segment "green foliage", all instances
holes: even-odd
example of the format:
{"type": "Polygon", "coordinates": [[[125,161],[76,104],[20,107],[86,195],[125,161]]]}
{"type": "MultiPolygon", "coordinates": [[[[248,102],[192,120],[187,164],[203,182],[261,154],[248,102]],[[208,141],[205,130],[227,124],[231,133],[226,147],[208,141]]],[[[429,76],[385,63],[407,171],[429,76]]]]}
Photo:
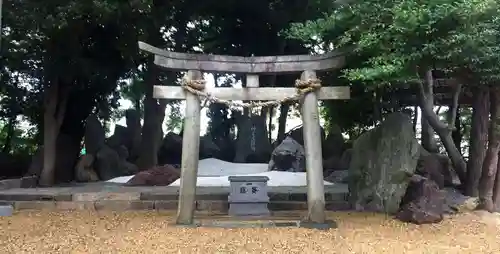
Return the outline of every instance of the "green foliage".
{"type": "MultiPolygon", "coordinates": [[[[441,69],[467,84],[498,83],[500,71],[500,23],[499,2],[495,0],[470,0],[418,1],[412,0],[394,1],[367,0],[369,1],[350,1],[324,13],[324,17],[304,22],[294,23],[284,32],[288,37],[308,43],[335,45],[332,49],[343,49],[350,52],[347,58],[347,64],[341,76],[347,80],[336,80],[337,84],[351,85],[352,91],[351,101],[345,102],[328,102],[323,113],[328,122],[339,124],[345,132],[354,132],[369,123],[376,123],[370,105],[380,101],[371,96],[373,90],[381,89],[385,92],[397,89],[402,84],[422,79],[425,71],[432,68],[441,69]]],[[[384,103],[397,98],[384,98],[384,103]]]]}
{"type": "Polygon", "coordinates": [[[180,102],[178,101],[173,101],[167,105],[169,109],[170,114],[168,116],[166,123],[166,127],[167,131],[172,132],[178,132],[182,129],[184,120],[184,118],[181,113],[180,108],[180,102]]]}
{"type": "Polygon", "coordinates": [[[35,131],[32,126],[26,129],[22,129],[15,125],[13,127],[13,131],[10,138],[9,135],[9,123],[4,121],[0,121],[0,150],[4,150],[5,146],[10,146],[9,151],[2,151],[16,155],[29,155],[34,154],[38,146],[34,137],[35,131]],[[9,144],[6,143],[9,142],[9,144]]]}
{"type": "Polygon", "coordinates": [[[290,37],[307,40],[312,37],[316,37],[330,40],[339,47],[350,46],[356,55],[364,56],[365,60],[358,66],[345,70],[345,76],[350,80],[375,81],[385,83],[410,80],[415,78],[419,78],[421,73],[434,66],[455,72],[467,69],[475,73],[482,73],[481,79],[485,81],[496,77],[498,70],[497,65],[499,53],[499,33],[498,3],[494,0],[475,0],[417,1],[413,0],[395,1],[385,1],[371,0],[369,1],[356,1],[342,6],[322,18],[301,24],[292,24],[291,28],[288,33],[290,37]],[[332,39],[332,34],[339,36],[332,39]],[[491,74],[485,77],[484,73],[491,74]]]}

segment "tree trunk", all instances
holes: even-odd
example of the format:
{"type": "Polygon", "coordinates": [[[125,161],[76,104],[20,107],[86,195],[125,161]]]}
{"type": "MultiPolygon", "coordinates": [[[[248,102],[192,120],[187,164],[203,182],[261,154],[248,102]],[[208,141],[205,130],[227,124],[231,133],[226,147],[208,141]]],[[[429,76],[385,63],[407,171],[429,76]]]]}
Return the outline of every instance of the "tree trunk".
{"type": "MultiPolygon", "coordinates": [[[[166,104],[167,100],[158,100],[153,97],[153,86],[159,84],[159,70],[151,56],[147,64],[148,71],[147,75],[146,90],[144,101],[144,122],[142,131],[141,150],[137,163],[138,167],[142,170],[156,166],[158,162],[158,154],[163,134],[162,127],[165,116],[166,104]]],[[[186,33],[186,25],[189,17],[186,17],[186,12],[178,11],[174,18],[175,22],[174,26],[178,29],[173,36],[174,38],[174,51],[182,51],[185,43],[186,33]]],[[[164,44],[163,35],[160,31],[160,27],[156,21],[148,28],[147,32],[149,41],[155,45],[159,45],[164,44]]],[[[151,11],[151,15],[154,20],[159,20],[163,18],[163,12],[167,7],[166,2],[158,1],[153,1],[153,5],[151,11]]],[[[174,84],[176,79],[176,72],[170,72],[167,75],[167,82],[174,84]]],[[[182,9],[186,6],[178,6],[182,9]]],[[[189,126],[184,127],[189,128],[189,126]]]]}
{"type": "Polygon", "coordinates": [[[140,118],[141,116],[141,103],[140,99],[135,99],[134,106],[134,107],[137,112],[137,115],[138,113],[140,118]]]}
{"type": "Polygon", "coordinates": [[[490,110],[489,99],[489,89],[485,86],[481,86],[473,88],[473,99],[472,108],[473,106],[472,121],[470,135],[469,159],[467,165],[467,180],[465,184],[465,194],[469,196],[476,197],[480,194],[478,188],[482,170],[483,162],[485,158],[488,135],[488,123],[490,110]]]}
{"type": "MultiPolygon", "coordinates": [[[[422,113],[421,124],[421,142],[423,147],[428,151],[433,153],[437,153],[438,149],[437,142],[434,135],[434,130],[424,116],[422,113]]],[[[433,82],[432,70],[430,70],[425,74],[427,75],[426,80],[427,84],[424,87],[423,93],[426,99],[424,103],[433,110],[434,105],[433,82]]]]}
{"type": "Polygon", "coordinates": [[[498,160],[498,155],[500,148],[500,88],[492,87],[490,91],[490,113],[491,115],[489,129],[488,146],[483,164],[479,187],[480,208],[492,212],[496,209],[493,202],[493,194],[495,186],[495,179],[497,174],[498,160]]]}
{"type": "Polygon", "coordinates": [[[151,59],[148,64],[148,68],[145,97],[144,102],[144,121],[142,129],[141,149],[137,163],[137,166],[142,170],[148,169],[157,165],[158,161],[158,152],[161,142],[162,126],[165,115],[166,102],[159,102],[157,99],[153,98],[153,85],[159,83],[158,74],[158,69],[151,59]]]}
{"type": "Polygon", "coordinates": [[[269,143],[272,143],[272,139],[273,123],[273,118],[275,107],[271,107],[269,108],[268,129],[268,139],[269,143]]]}
{"type": "Polygon", "coordinates": [[[373,116],[373,125],[375,126],[383,120],[382,117],[382,110],[383,106],[382,99],[382,95],[381,97],[382,92],[380,88],[375,88],[373,92],[374,101],[373,106],[374,113],[373,116]]]}
{"type": "MultiPolygon", "coordinates": [[[[0,0],[0,30],[1,32],[3,27],[2,24],[2,18],[3,10],[2,12],[3,6],[3,0],[0,0]]],[[[0,48],[1,50],[2,41],[2,37],[4,36],[0,36],[0,48]]]]}
{"type": "Polygon", "coordinates": [[[284,140],[286,132],[286,123],[288,115],[288,112],[290,108],[290,105],[287,103],[283,103],[280,107],[280,115],[278,121],[278,132],[277,139],[278,143],[279,143],[284,140]]]}
{"type": "Polygon", "coordinates": [[[497,170],[495,184],[493,195],[493,201],[495,209],[496,212],[500,212],[500,160],[498,160],[497,166],[497,170]]]}
{"type": "Polygon", "coordinates": [[[7,135],[4,145],[2,149],[2,153],[6,153],[4,154],[10,153],[10,152],[12,148],[12,143],[13,137],[15,133],[16,119],[16,115],[13,115],[9,117],[9,119],[7,125],[5,126],[7,135]]]}
{"type": "Polygon", "coordinates": [[[44,186],[50,186],[54,184],[55,175],[56,151],[57,138],[64,118],[68,96],[68,90],[60,86],[58,82],[55,82],[46,88],[44,102],[44,130],[43,138],[44,136],[43,151],[43,167],[40,174],[39,185],[44,186]]]}
{"type": "Polygon", "coordinates": [[[417,124],[419,116],[418,111],[418,106],[415,106],[414,109],[414,116],[412,126],[413,124],[413,130],[416,134],[417,128],[417,124]]]}
{"type": "Polygon", "coordinates": [[[460,152],[462,152],[462,130],[460,112],[460,107],[459,109],[458,107],[457,112],[455,119],[455,126],[453,131],[452,132],[452,137],[454,141],[455,145],[460,152]]]}
{"type": "Polygon", "coordinates": [[[265,117],[267,117],[268,112],[269,108],[267,107],[262,107],[260,112],[260,116],[265,117]]]}
{"type": "MultiPolygon", "coordinates": [[[[429,101],[430,99],[425,92],[426,90],[430,90],[430,88],[425,88],[424,83],[419,83],[419,88],[421,101],[420,105],[423,117],[429,124],[439,136],[445,148],[457,174],[462,185],[466,182],[466,163],[462,156],[460,152],[456,147],[451,136],[451,132],[455,124],[453,120],[449,127],[440,120],[438,116],[433,110],[433,104],[429,101]]],[[[458,96],[461,91],[461,85],[457,84],[453,92],[454,105],[458,105],[458,96]]],[[[432,86],[432,75],[427,75],[428,80],[425,84],[428,86],[432,86]]]]}

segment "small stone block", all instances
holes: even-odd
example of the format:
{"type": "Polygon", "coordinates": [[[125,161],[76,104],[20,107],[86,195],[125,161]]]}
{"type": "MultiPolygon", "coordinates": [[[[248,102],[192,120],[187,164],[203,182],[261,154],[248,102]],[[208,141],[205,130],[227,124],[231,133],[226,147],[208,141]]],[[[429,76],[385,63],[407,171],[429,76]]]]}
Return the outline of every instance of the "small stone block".
{"type": "Polygon", "coordinates": [[[262,215],[269,215],[270,212],[267,206],[269,201],[267,182],[269,178],[265,176],[229,176],[228,178],[230,182],[230,193],[228,197],[229,207],[229,215],[234,216],[246,216],[253,215],[257,216],[262,215]]]}
{"type": "Polygon", "coordinates": [[[13,206],[9,205],[1,205],[0,208],[0,216],[12,216],[13,214],[13,206]]]}
{"type": "Polygon", "coordinates": [[[325,230],[334,229],[338,227],[336,222],[335,222],[331,220],[328,220],[323,223],[319,223],[307,221],[300,221],[298,226],[301,228],[312,229],[325,230]]]}

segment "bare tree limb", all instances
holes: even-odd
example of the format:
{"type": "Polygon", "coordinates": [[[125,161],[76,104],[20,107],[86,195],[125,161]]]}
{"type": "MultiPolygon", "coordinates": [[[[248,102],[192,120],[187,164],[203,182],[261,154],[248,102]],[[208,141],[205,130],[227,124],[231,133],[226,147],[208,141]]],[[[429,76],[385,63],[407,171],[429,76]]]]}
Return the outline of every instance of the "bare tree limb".
{"type": "Polygon", "coordinates": [[[453,131],[456,130],[455,125],[456,118],[459,105],[459,99],[462,88],[462,84],[456,84],[456,85],[453,90],[452,100],[452,104],[450,108],[449,107],[448,121],[449,129],[453,131]]]}
{"type": "Polygon", "coordinates": [[[434,111],[431,104],[428,103],[428,99],[425,94],[424,86],[425,85],[421,82],[418,83],[421,99],[422,97],[420,105],[422,113],[431,126],[434,126],[438,128],[443,130],[448,129],[447,125],[440,121],[438,116],[434,111]]]}
{"type": "Polygon", "coordinates": [[[420,97],[421,95],[420,106],[422,110],[422,114],[429,124],[439,136],[451,160],[455,170],[462,184],[466,182],[466,164],[464,159],[457,147],[455,145],[451,135],[451,130],[448,125],[444,123],[440,120],[438,116],[433,110],[433,106],[430,100],[432,100],[425,95],[425,89],[431,89],[433,84],[433,79],[431,71],[427,71],[427,82],[424,82],[427,86],[425,88],[423,82],[418,82],[420,97]]]}

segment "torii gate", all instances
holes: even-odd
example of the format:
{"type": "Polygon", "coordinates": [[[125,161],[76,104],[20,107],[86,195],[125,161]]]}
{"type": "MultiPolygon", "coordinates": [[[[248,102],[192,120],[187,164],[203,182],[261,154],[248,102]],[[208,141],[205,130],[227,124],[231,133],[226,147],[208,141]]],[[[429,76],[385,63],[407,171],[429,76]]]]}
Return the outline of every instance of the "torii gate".
{"type": "MultiPolygon", "coordinates": [[[[159,99],[186,99],[186,105],[183,137],[179,202],[176,223],[182,225],[192,225],[195,207],[196,187],[199,158],[201,96],[222,100],[261,101],[273,101],[277,103],[281,103],[286,100],[301,100],[301,107],[304,135],[304,145],[306,156],[308,220],[313,223],[326,223],[325,208],[324,184],[322,158],[321,135],[317,100],[342,99],[350,99],[350,87],[321,87],[316,78],[316,71],[336,69],[341,68],[344,64],[344,56],[336,52],[320,55],[300,55],[248,57],[178,53],[166,51],[139,41],[139,48],[155,55],[154,64],[171,70],[186,71],[183,81],[183,86],[154,86],[153,97],[159,99]],[[212,88],[209,95],[204,92],[204,85],[201,71],[213,72],[246,73],[246,88],[212,88]],[[259,87],[259,74],[295,73],[301,72],[301,79],[297,81],[296,88],[270,87],[259,87]]],[[[264,107],[272,103],[263,103],[264,107]]]]}

